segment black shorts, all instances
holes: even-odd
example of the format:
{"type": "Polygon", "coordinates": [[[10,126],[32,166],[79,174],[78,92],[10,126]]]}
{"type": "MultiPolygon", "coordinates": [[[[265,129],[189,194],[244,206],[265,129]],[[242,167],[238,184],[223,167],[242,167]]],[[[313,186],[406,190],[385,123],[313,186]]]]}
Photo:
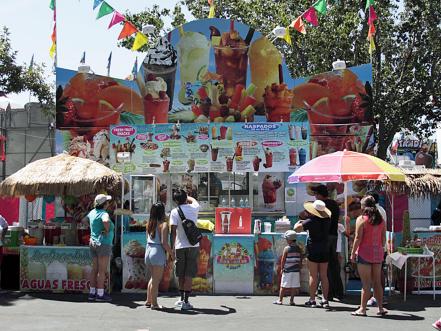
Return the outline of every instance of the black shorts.
{"type": "Polygon", "coordinates": [[[316,263],[325,263],[329,262],[329,251],[327,248],[327,242],[326,245],[316,245],[312,244],[307,246],[307,257],[309,261],[316,263]]]}
{"type": "Polygon", "coordinates": [[[175,273],[177,277],[189,277],[193,278],[197,275],[199,256],[199,247],[190,247],[188,248],[176,249],[175,273]]]}

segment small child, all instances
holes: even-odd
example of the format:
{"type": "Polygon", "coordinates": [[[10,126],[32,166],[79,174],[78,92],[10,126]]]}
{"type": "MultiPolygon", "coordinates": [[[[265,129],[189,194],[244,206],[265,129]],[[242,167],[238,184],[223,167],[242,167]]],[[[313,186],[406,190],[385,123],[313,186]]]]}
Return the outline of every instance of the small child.
{"type": "Polygon", "coordinates": [[[295,307],[294,298],[300,286],[300,274],[302,254],[301,249],[296,242],[296,232],[292,230],[287,230],[281,237],[286,239],[288,245],[284,249],[281,261],[282,275],[280,288],[279,299],[274,302],[273,304],[282,305],[285,294],[289,289],[290,295],[290,305],[295,307]]]}

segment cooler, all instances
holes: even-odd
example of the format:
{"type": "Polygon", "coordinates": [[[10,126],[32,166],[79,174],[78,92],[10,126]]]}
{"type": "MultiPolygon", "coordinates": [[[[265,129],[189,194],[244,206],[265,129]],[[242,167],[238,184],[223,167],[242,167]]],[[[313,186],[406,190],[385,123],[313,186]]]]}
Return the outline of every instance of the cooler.
{"type": "Polygon", "coordinates": [[[5,236],[4,245],[6,247],[19,247],[21,242],[21,238],[23,234],[23,227],[19,226],[9,226],[7,232],[5,236]]]}

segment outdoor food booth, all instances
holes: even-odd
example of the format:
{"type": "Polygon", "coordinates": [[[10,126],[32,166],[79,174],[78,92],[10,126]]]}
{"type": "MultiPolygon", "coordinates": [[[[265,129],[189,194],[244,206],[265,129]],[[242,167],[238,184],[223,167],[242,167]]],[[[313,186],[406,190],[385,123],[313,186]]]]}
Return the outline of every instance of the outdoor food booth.
{"type": "Polygon", "coordinates": [[[75,293],[88,293],[89,275],[92,269],[92,260],[90,255],[89,244],[90,231],[88,224],[81,223],[82,218],[93,208],[93,196],[100,192],[120,192],[123,179],[121,175],[97,162],[64,154],[53,157],[35,161],[25,167],[9,177],[0,184],[0,194],[12,196],[26,196],[30,201],[37,196],[44,196],[46,200],[51,201],[55,200],[54,196],[62,197],[63,214],[68,216],[28,222],[20,231],[14,231],[9,235],[15,239],[7,242],[20,253],[20,291],[42,291],[60,293],[66,292],[75,293]]]}

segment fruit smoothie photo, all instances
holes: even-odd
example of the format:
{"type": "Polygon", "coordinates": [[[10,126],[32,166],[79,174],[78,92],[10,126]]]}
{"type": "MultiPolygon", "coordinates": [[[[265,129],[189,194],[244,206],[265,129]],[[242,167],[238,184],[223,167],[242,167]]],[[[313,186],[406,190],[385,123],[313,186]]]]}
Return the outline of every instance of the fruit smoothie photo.
{"type": "Polygon", "coordinates": [[[272,85],[265,88],[264,98],[264,102],[267,120],[271,122],[289,122],[292,109],[293,94],[291,90],[284,83],[280,84],[273,83],[272,85]]]}
{"type": "Polygon", "coordinates": [[[249,53],[249,57],[251,76],[251,81],[256,87],[255,96],[258,102],[263,102],[263,95],[266,87],[279,82],[279,77],[278,68],[279,64],[282,64],[282,57],[280,53],[270,40],[265,37],[261,37],[254,41],[250,46],[249,53]]]}
{"type": "Polygon", "coordinates": [[[170,99],[166,93],[167,89],[167,85],[163,78],[154,76],[153,74],[149,74],[147,80],[145,87],[146,91],[146,94],[144,98],[144,109],[145,123],[148,124],[168,123],[168,113],[169,109],[170,99]]]}
{"type": "Polygon", "coordinates": [[[185,88],[187,83],[193,83],[199,80],[201,75],[208,71],[209,59],[209,55],[211,47],[210,41],[202,34],[198,32],[187,31],[182,34],[176,48],[177,48],[180,74],[180,81],[181,91],[184,90],[184,97],[185,95],[185,88]]]}

